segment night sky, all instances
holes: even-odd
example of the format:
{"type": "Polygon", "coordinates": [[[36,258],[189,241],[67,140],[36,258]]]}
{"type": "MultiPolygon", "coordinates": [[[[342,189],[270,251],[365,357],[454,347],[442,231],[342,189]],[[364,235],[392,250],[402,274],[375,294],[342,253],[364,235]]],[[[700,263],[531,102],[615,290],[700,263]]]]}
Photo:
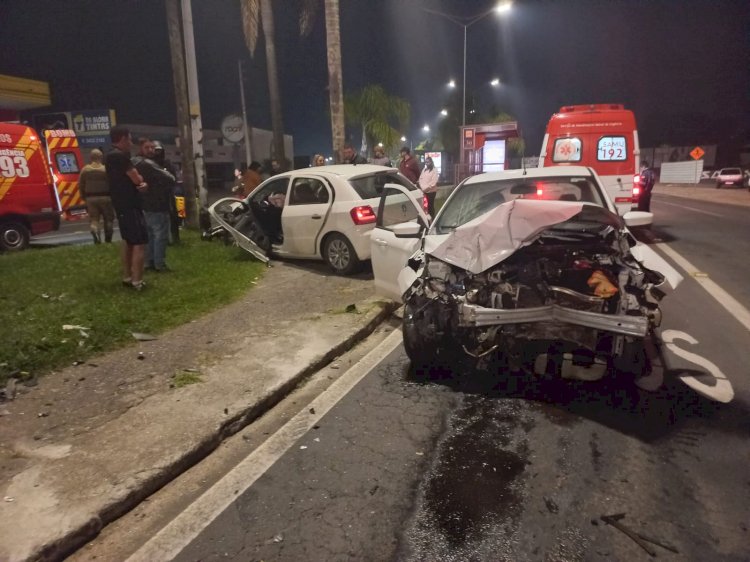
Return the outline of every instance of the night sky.
{"type": "MultiPolygon", "coordinates": [[[[516,0],[510,14],[490,15],[468,28],[467,87],[481,110],[493,105],[516,117],[527,142],[527,154],[538,153],[546,121],[561,105],[587,103],[623,103],[636,112],[642,146],[704,144],[750,140],[750,0],[516,0]],[[503,82],[496,90],[488,82],[497,75],[503,82]]],[[[50,81],[55,109],[115,108],[120,122],[169,125],[176,123],[164,3],[159,0],[0,0],[0,73],[50,81]]],[[[421,10],[425,7],[466,18],[492,8],[492,0],[340,0],[344,91],[353,92],[368,84],[379,84],[412,104],[412,123],[407,136],[417,141],[426,122],[434,129],[449,92],[445,85],[451,77],[461,86],[463,51],[463,27],[421,10]]],[[[270,129],[263,42],[251,60],[243,41],[238,0],[192,0],[204,128],[217,128],[223,116],[240,110],[237,59],[245,61],[249,116],[253,126],[270,129]]],[[[299,0],[274,0],[285,131],[294,135],[295,154],[331,153],[323,8],[311,37],[300,39],[297,26],[299,0]]],[[[358,131],[347,131],[354,142],[360,141],[358,131]]]]}

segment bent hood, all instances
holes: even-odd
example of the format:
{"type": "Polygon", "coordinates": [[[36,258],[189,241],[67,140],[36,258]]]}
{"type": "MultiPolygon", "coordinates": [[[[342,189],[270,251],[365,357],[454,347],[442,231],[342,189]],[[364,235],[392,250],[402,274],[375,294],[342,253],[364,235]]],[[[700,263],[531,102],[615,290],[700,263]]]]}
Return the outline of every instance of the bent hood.
{"type": "Polygon", "coordinates": [[[622,227],[623,223],[617,215],[600,206],[568,201],[542,201],[518,199],[500,205],[491,211],[457,228],[448,235],[428,235],[425,239],[425,253],[475,274],[482,272],[505,260],[517,250],[533,242],[540,233],[550,227],[567,221],[585,210],[586,220],[599,222],[617,228],[622,227]]]}

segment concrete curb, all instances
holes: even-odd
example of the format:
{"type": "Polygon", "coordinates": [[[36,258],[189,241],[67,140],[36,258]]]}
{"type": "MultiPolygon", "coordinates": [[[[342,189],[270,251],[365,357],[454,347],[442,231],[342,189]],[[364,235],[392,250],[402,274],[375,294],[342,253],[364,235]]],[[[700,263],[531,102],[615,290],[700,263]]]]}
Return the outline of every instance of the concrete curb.
{"type": "MultiPolygon", "coordinates": [[[[278,350],[271,345],[258,345],[266,354],[250,353],[213,366],[209,375],[210,384],[180,388],[169,395],[151,397],[113,421],[64,446],[76,453],[42,461],[16,477],[7,491],[21,501],[5,504],[0,514],[0,548],[0,560],[60,560],[94,538],[103,527],[133,508],[147,497],[202,460],[219,446],[223,440],[244,428],[277,404],[309,376],[324,367],[370,334],[397,309],[398,304],[371,299],[357,305],[362,315],[326,315],[295,325],[299,332],[308,335],[311,341],[300,343],[293,360],[278,357],[278,350]],[[249,373],[256,376],[249,396],[243,395],[241,383],[247,381],[249,373]],[[33,533],[17,522],[36,518],[33,533]],[[321,348],[321,339],[331,343],[321,348]]],[[[269,340],[284,338],[270,333],[269,340]]]]}

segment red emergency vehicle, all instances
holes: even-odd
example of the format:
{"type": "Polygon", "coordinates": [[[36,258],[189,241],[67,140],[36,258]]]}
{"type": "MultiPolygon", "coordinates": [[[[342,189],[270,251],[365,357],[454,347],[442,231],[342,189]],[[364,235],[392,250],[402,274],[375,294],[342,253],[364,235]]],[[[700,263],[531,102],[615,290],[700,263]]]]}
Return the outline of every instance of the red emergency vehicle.
{"type": "Polygon", "coordinates": [[[48,159],[64,218],[70,220],[84,217],[86,213],[86,207],[80,196],[78,185],[82,158],[80,152],[77,138],[74,131],[62,129],[60,130],[45,130],[44,135],[48,159]]]}
{"type": "Polygon", "coordinates": [[[22,250],[28,246],[30,236],[59,229],[61,207],[47,160],[37,133],[27,125],[0,123],[0,249],[9,251],[22,250]]]}
{"type": "Polygon", "coordinates": [[[592,168],[598,175],[620,214],[630,211],[637,202],[639,189],[633,180],[639,173],[639,142],[635,116],[621,104],[566,105],[549,119],[541,150],[539,167],[566,165],[586,166],[592,168]]]}

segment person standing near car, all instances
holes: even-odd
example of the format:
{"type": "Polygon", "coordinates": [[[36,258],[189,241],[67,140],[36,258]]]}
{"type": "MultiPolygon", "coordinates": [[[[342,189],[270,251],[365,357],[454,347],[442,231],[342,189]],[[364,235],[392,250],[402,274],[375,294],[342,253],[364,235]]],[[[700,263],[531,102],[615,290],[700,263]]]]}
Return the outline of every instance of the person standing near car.
{"type": "Polygon", "coordinates": [[[139,154],[133,158],[133,163],[140,174],[150,186],[148,190],[140,194],[141,204],[148,232],[148,240],[145,259],[147,269],[162,272],[170,271],[166,263],[166,249],[169,237],[169,220],[170,198],[173,198],[172,187],[175,181],[175,177],[153,160],[155,154],[153,141],[147,138],[140,138],[139,143],[140,147],[139,154]]]}
{"type": "Polygon", "coordinates": [[[121,254],[123,285],[135,288],[140,291],[146,286],[143,280],[145,246],[148,241],[148,235],[139,195],[148,190],[148,185],[132,163],[130,156],[132,141],[129,129],[123,126],[117,125],[110,129],[110,136],[113,147],[106,157],[105,165],[111,198],[123,242],[121,254]]]}
{"type": "Polygon", "coordinates": [[[169,244],[180,243],[180,231],[179,233],[180,220],[176,203],[177,172],[170,160],[166,158],[164,147],[160,142],[154,140],[154,156],[153,160],[162,168],[171,174],[175,179],[170,185],[170,204],[169,215],[170,229],[169,244]]]}
{"type": "Polygon", "coordinates": [[[418,186],[423,192],[427,198],[429,215],[434,218],[435,214],[434,204],[436,196],[438,179],[438,174],[431,157],[427,157],[425,160],[425,165],[418,179],[418,186]]]}
{"type": "Polygon", "coordinates": [[[648,161],[643,161],[639,184],[641,189],[638,200],[637,210],[640,211],[650,212],[650,204],[652,191],[655,184],[655,173],[649,166],[648,161]]]}
{"type": "Polygon", "coordinates": [[[384,148],[380,146],[376,146],[373,150],[374,155],[371,161],[372,164],[390,167],[392,166],[390,159],[385,154],[384,148]]]}
{"type": "Polygon", "coordinates": [[[261,174],[262,166],[258,161],[253,161],[246,170],[242,173],[241,178],[242,188],[241,197],[247,197],[255,188],[261,184],[263,180],[261,174]]]}
{"type": "Polygon", "coordinates": [[[360,154],[355,150],[351,144],[347,143],[344,147],[342,154],[342,164],[366,164],[367,160],[360,154]]]}
{"type": "Polygon", "coordinates": [[[114,213],[106,171],[103,161],[103,152],[98,149],[93,149],[90,155],[91,163],[82,168],[79,178],[79,193],[85,204],[90,220],[90,229],[95,245],[102,242],[102,225],[103,229],[104,239],[108,244],[112,242],[113,233],[114,213]]]}
{"type": "Polygon", "coordinates": [[[399,166],[399,171],[410,180],[414,185],[418,182],[420,174],[419,166],[414,158],[411,156],[409,147],[403,146],[400,151],[401,159],[399,166]]]}

